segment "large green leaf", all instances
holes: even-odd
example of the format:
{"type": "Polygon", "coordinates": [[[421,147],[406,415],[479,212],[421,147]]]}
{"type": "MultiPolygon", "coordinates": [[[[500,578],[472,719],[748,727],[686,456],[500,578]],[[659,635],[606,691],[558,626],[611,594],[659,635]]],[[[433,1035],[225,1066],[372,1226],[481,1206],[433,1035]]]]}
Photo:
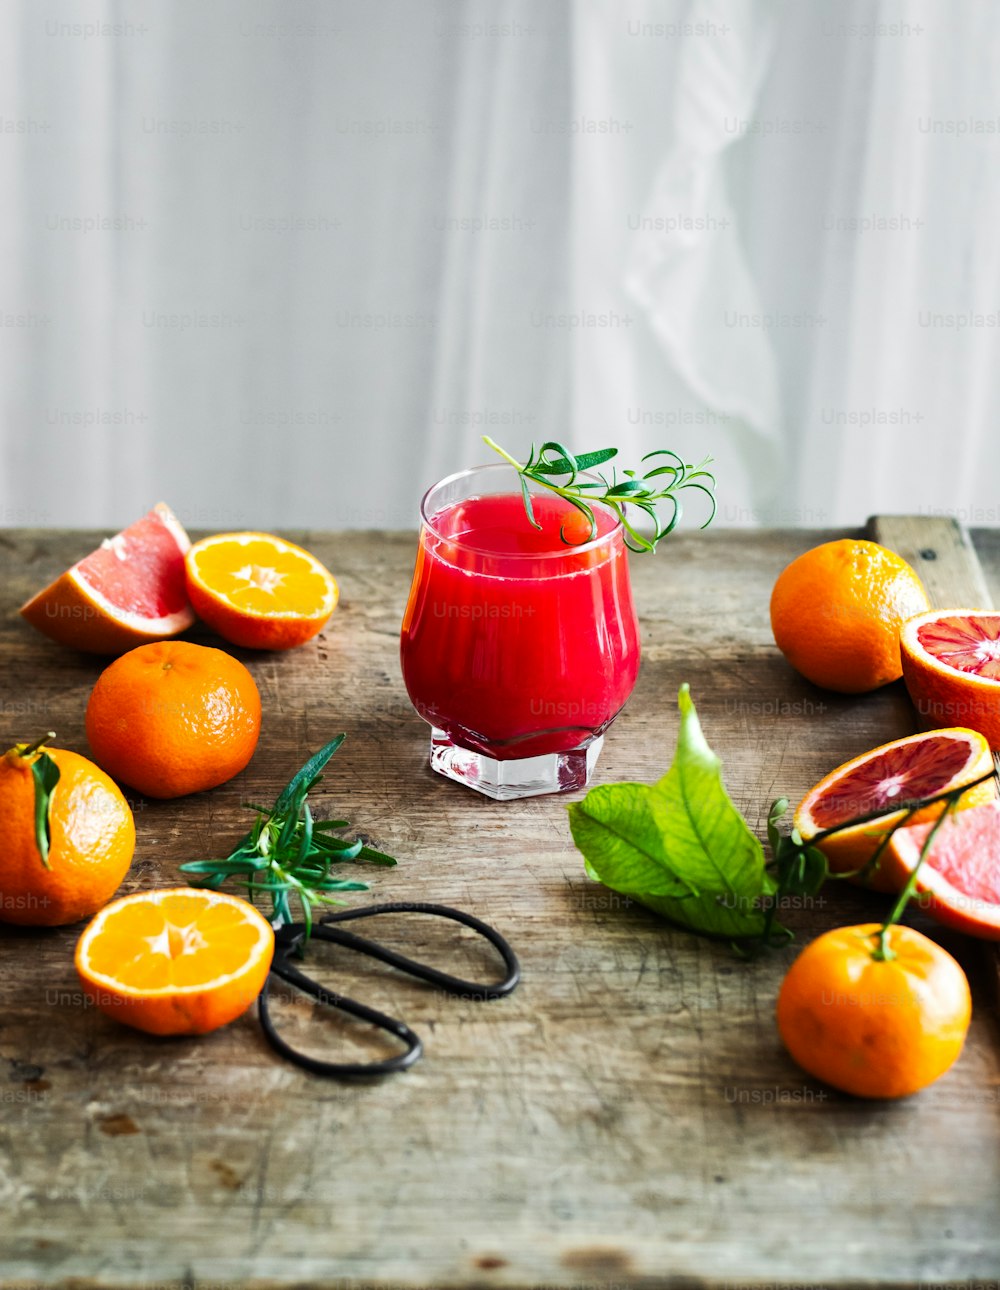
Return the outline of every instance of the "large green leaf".
{"type": "Polygon", "coordinates": [[[762,847],[728,796],[721,777],[721,763],[705,740],[687,685],[679,693],[681,720],[674,761],[667,773],[654,785],[623,783],[596,787],[569,808],[572,836],[584,857],[588,874],[612,889],[629,895],[673,921],[700,932],[730,937],[758,936],[764,927],[763,898],[773,893],[774,884],[766,872],[762,847]]]}

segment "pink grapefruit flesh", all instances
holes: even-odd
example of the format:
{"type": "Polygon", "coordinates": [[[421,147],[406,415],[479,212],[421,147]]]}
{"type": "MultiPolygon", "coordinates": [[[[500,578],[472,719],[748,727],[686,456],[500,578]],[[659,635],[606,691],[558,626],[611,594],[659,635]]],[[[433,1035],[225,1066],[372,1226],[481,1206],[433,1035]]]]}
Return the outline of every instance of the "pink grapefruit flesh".
{"type": "Polygon", "coordinates": [[[191,626],[195,618],[187,596],[184,561],[191,540],[167,505],[159,503],[147,514],[78,562],[22,607],[21,614],[39,631],[61,644],[87,652],[116,655],[148,642],[174,636],[191,626]]]}
{"type": "MultiPolygon", "coordinates": [[[[921,906],[943,924],[970,935],[988,939],[1000,939],[1000,801],[992,801],[960,812],[943,822],[931,843],[930,850],[917,875],[916,886],[921,906]]],[[[924,823],[897,830],[887,849],[886,864],[898,867],[900,881],[905,881],[916,866],[931,825],[924,823]]]]}

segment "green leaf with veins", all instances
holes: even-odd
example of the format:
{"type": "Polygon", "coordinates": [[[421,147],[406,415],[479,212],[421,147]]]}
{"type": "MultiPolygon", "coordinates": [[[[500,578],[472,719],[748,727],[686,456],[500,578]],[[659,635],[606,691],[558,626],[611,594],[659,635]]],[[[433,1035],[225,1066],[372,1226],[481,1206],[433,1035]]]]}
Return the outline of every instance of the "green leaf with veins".
{"type": "Polygon", "coordinates": [[[569,808],[572,837],[584,856],[588,874],[614,890],[630,896],[678,924],[704,934],[739,939],[761,936],[767,919],[764,906],[776,887],[766,870],[762,847],[729,797],[721,779],[721,762],[706,742],[686,683],[678,694],[681,719],[674,761],[667,773],[654,785],[627,783],[598,786],[569,808]]]}

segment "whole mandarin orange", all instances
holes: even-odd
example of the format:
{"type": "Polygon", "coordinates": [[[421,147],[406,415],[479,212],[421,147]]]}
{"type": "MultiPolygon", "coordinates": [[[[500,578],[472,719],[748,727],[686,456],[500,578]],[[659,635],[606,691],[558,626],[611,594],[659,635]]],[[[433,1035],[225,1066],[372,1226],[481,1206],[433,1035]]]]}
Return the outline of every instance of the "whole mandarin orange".
{"type": "Polygon", "coordinates": [[[4,842],[0,852],[0,920],[20,925],[53,926],[71,923],[92,915],[114,896],[130,866],[136,844],[133,813],[116,784],[91,761],[67,749],[43,749],[58,769],[58,780],[50,791],[47,813],[49,848],[46,864],[39,849],[36,828],[36,788],[31,766],[44,754],[20,744],[0,757],[0,813],[4,826],[4,842]]]}
{"type": "Polygon", "coordinates": [[[899,635],[904,620],[929,608],[926,592],[913,568],[897,554],[869,540],[839,539],[812,548],[793,561],[777,577],[770,600],[770,614],[775,643],[792,666],[814,684],[843,693],[865,693],[902,677],[899,635]]]}
{"type": "Polygon", "coordinates": [[[181,641],[165,641],[142,646],[119,657],[102,673],[94,687],[86,711],[86,733],[97,762],[117,780],[153,798],[172,798],[212,788],[232,778],[250,762],[260,733],[261,705],[258,689],[245,665],[221,650],[181,641]]]}
{"type": "Polygon", "coordinates": [[[878,958],[879,923],[832,929],[808,945],[794,961],[783,982],[777,1004],[777,1025],[790,1056],[808,1073],[845,1092],[869,1098],[900,1098],[918,1091],[943,1075],[959,1057],[970,1024],[971,998],[967,977],[957,962],[945,950],[918,931],[900,924],[890,927],[886,940],[891,957],[878,958]]]}

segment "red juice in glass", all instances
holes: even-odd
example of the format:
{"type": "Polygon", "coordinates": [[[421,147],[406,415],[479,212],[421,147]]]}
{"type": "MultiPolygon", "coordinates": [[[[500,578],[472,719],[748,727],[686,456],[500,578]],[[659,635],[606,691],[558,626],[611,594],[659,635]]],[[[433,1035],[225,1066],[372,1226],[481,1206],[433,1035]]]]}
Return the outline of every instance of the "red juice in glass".
{"type": "Polygon", "coordinates": [[[480,467],[443,481],[427,494],[412,587],[402,626],[401,659],[404,679],[414,708],[433,727],[431,765],[440,772],[500,799],[581,787],[587,782],[605,731],[631,693],[639,668],[639,641],[622,530],[614,513],[596,504],[597,533],[591,538],[587,519],[568,502],[547,490],[532,491],[536,528],[529,522],[514,473],[505,465],[480,467]]]}

